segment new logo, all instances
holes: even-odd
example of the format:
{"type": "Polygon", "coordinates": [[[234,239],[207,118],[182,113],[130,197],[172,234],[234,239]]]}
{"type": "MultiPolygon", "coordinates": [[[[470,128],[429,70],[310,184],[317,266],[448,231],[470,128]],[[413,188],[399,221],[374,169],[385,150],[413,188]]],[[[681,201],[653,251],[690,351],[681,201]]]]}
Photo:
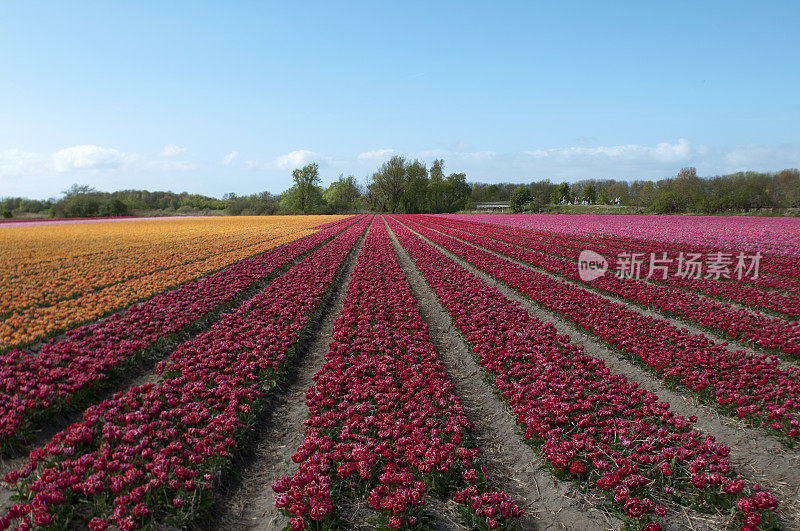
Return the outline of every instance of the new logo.
{"type": "Polygon", "coordinates": [[[584,250],[580,252],[578,263],[579,275],[582,280],[586,282],[589,282],[603,276],[608,269],[608,263],[605,257],[591,250],[584,250]]]}

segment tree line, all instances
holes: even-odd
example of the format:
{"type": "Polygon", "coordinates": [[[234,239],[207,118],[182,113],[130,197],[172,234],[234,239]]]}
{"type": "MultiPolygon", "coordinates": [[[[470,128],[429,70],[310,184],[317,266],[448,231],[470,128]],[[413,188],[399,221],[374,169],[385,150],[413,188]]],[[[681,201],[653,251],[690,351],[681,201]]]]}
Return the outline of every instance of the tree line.
{"type": "Polygon", "coordinates": [[[223,213],[234,215],[295,214],[326,214],[371,211],[402,213],[438,212],[455,212],[464,208],[469,201],[471,189],[463,173],[444,174],[444,160],[435,160],[429,170],[424,163],[395,155],[369,177],[366,186],[361,186],[353,175],[341,175],[326,188],[322,187],[318,163],[312,163],[292,171],[292,186],[280,195],[267,192],[243,196],[231,192],[219,199],[196,194],[134,190],[102,192],[88,186],[74,185],[63,193],[61,198],[41,201],[15,197],[0,199],[0,210],[5,218],[46,214],[56,218],[115,216],[149,213],[162,214],[223,213]]]}
{"type": "Polygon", "coordinates": [[[655,181],[649,180],[622,181],[611,179],[586,179],[571,183],[563,182],[559,184],[544,180],[523,185],[510,183],[493,184],[475,183],[471,185],[471,201],[467,208],[481,202],[508,201],[514,211],[543,211],[546,204],[557,204],[563,202],[609,205],[614,204],[636,207],[648,212],[663,214],[686,213],[706,214],[748,212],[777,208],[800,208],[800,170],[789,169],[778,172],[744,172],[704,178],[697,176],[696,168],[688,167],[680,170],[676,176],[655,181]]]}
{"type": "Polygon", "coordinates": [[[292,187],[280,194],[265,192],[242,196],[233,193],[225,194],[221,199],[197,194],[132,190],[102,192],[87,186],[74,185],[59,198],[42,201],[17,197],[0,198],[0,211],[5,218],[48,215],[56,218],[160,214],[224,213],[234,215],[290,214],[294,213],[323,214],[371,211],[399,213],[443,213],[475,209],[480,202],[508,202],[515,212],[540,212],[546,210],[546,205],[559,203],[618,204],[660,214],[687,213],[711,214],[725,212],[746,212],[764,209],[800,207],[800,170],[789,169],[774,173],[744,172],[706,178],[698,177],[695,168],[684,168],[674,177],[654,181],[642,180],[586,179],[572,183],[543,180],[527,183],[467,183],[465,173],[444,174],[444,160],[436,159],[429,168],[425,163],[396,156],[388,160],[361,185],[353,175],[341,175],[326,188],[322,187],[319,166],[313,163],[292,171],[292,187]]]}

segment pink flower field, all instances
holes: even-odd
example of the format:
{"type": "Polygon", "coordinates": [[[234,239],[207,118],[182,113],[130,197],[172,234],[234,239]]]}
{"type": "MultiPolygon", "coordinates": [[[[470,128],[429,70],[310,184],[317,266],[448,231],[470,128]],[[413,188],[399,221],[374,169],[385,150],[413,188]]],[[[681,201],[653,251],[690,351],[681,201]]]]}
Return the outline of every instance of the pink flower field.
{"type": "Polygon", "coordinates": [[[781,255],[800,258],[800,218],[778,217],[690,216],[672,215],[668,216],[650,215],[645,216],[621,215],[446,215],[450,218],[565,234],[621,236],[663,242],[692,244],[718,248],[768,252],[781,255]]]}

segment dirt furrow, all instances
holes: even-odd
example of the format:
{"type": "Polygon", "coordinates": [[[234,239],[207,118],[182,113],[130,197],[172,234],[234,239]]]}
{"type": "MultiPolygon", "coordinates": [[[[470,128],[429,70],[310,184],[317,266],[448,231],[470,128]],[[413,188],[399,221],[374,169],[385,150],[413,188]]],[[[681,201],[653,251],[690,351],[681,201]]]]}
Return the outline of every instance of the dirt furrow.
{"type": "MultiPolygon", "coordinates": [[[[771,490],[781,503],[777,515],[780,525],[787,529],[800,529],[800,453],[786,448],[781,443],[740,420],[722,416],[714,409],[699,402],[695,397],[672,390],[645,370],[626,361],[600,341],[587,333],[576,325],[537,305],[527,298],[474,267],[454,254],[415,232],[420,237],[499,291],[508,298],[522,305],[530,315],[554,325],[560,334],[567,334],[577,343],[583,346],[586,354],[602,359],[611,370],[639,383],[642,388],[657,395],[661,401],[667,401],[675,413],[685,417],[698,416],[697,428],[716,437],[718,442],[731,447],[730,459],[735,468],[742,476],[771,490]]],[[[721,523],[708,515],[691,514],[678,509],[681,513],[674,512],[670,526],[698,529],[705,528],[714,529],[721,523]]]]}
{"type": "MultiPolygon", "coordinates": [[[[463,243],[482,250],[526,268],[577,288],[586,290],[598,296],[627,307],[651,318],[665,320],[675,327],[685,329],[692,335],[703,335],[715,341],[727,344],[729,349],[743,351],[748,355],[756,357],[768,354],[764,351],[757,350],[745,343],[731,339],[714,330],[702,328],[676,317],[670,316],[655,310],[643,307],[625,299],[595,289],[591,287],[571,280],[535,266],[531,264],[502,254],[450,235],[446,235],[463,243]]],[[[791,367],[797,367],[798,364],[778,358],[778,365],[785,370],[791,367]]],[[[427,227],[442,234],[436,228],[427,227]]]]}
{"type": "MultiPolygon", "coordinates": [[[[277,478],[294,474],[299,466],[290,459],[304,439],[303,421],[309,416],[305,396],[314,375],[323,365],[325,356],[333,339],[332,330],[334,322],[342,310],[344,299],[368,228],[349,255],[340,275],[331,287],[311,327],[307,332],[308,342],[300,347],[300,352],[284,381],[271,390],[267,405],[253,430],[252,436],[237,454],[234,473],[227,484],[220,489],[216,512],[212,520],[201,525],[199,529],[283,529],[289,520],[274,506],[274,494],[271,485],[277,478]]],[[[340,503],[340,516],[348,524],[347,529],[372,529],[365,521],[374,514],[367,504],[340,503]]]]}
{"type": "Polygon", "coordinates": [[[544,461],[530,446],[524,443],[513,416],[484,380],[480,369],[459,330],[454,326],[450,315],[441,304],[391,230],[389,234],[400,262],[433,340],[436,350],[455,386],[458,396],[462,399],[468,417],[475,425],[473,432],[480,454],[480,459],[488,467],[496,485],[509,493],[526,512],[520,523],[523,529],[605,529],[619,526],[621,522],[595,507],[599,500],[579,491],[573,484],[559,480],[542,468],[544,461]]]}

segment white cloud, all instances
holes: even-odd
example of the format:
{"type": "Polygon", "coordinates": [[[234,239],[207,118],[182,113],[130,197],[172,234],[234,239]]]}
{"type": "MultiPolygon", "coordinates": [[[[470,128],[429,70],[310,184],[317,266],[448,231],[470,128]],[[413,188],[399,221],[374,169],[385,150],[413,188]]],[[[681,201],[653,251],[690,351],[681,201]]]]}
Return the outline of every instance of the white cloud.
{"type": "Polygon", "coordinates": [[[471,160],[475,161],[490,160],[499,154],[493,151],[465,151],[441,149],[433,149],[418,152],[411,158],[418,158],[426,160],[430,160],[440,158],[450,158],[455,157],[461,160],[471,160]]]}
{"type": "Polygon", "coordinates": [[[240,153],[237,151],[232,151],[224,157],[223,157],[222,161],[224,165],[231,165],[234,161],[240,157],[240,153]]]}
{"type": "Polygon", "coordinates": [[[447,171],[465,171],[470,179],[488,182],[499,182],[505,180],[520,181],[545,178],[556,179],[573,179],[606,177],[620,179],[657,179],[675,175],[681,167],[695,166],[700,176],[710,176],[746,170],[763,171],[777,171],[790,167],[796,167],[800,158],[800,144],[770,145],[751,144],[725,147],[710,147],[680,139],[674,142],[663,142],[652,145],[629,144],[589,147],[575,146],[501,153],[489,151],[464,151],[445,149],[421,151],[413,155],[429,162],[436,158],[444,158],[447,171]]]}
{"type": "Polygon", "coordinates": [[[658,143],[655,147],[631,144],[611,146],[601,146],[589,148],[583,147],[574,147],[527,151],[523,151],[522,154],[538,159],[553,159],[567,161],[571,160],[576,161],[603,160],[646,161],[674,162],[688,159],[692,154],[693,150],[688,141],[680,138],[674,145],[666,142],[658,143]]]}
{"type": "Polygon", "coordinates": [[[163,147],[161,151],[161,155],[166,157],[173,156],[185,153],[187,151],[185,147],[182,147],[174,144],[170,144],[163,147]]]}
{"type": "Polygon", "coordinates": [[[123,165],[126,161],[131,160],[129,156],[115,149],[92,145],[81,145],[63,149],[57,152],[53,156],[53,163],[54,169],[58,172],[68,172],[77,170],[115,169],[123,165]]]}
{"type": "Polygon", "coordinates": [[[278,168],[285,169],[293,169],[301,167],[312,162],[317,162],[321,167],[326,165],[330,162],[331,158],[308,150],[296,150],[280,156],[276,158],[274,163],[278,168]]]}
{"type": "Polygon", "coordinates": [[[360,153],[357,157],[357,161],[368,162],[380,162],[392,156],[396,151],[392,149],[378,149],[376,150],[367,151],[360,153]]]}
{"type": "Polygon", "coordinates": [[[266,155],[259,159],[243,160],[239,152],[232,151],[220,159],[228,167],[230,175],[222,182],[217,178],[220,161],[203,161],[196,156],[166,155],[165,151],[149,154],[131,153],[96,145],[78,145],[55,151],[38,153],[17,149],[0,149],[0,195],[41,198],[50,196],[76,182],[108,190],[135,188],[182,190],[219,195],[228,191],[247,193],[262,189],[278,192],[291,186],[289,172],[313,161],[321,164],[323,181],[341,173],[372,171],[392,155],[400,154],[411,160],[417,158],[429,164],[436,158],[445,159],[445,172],[466,172],[468,180],[486,182],[522,182],[547,178],[559,182],[584,178],[655,179],[671,176],[684,166],[695,166],[700,176],[709,176],[745,170],[774,171],[797,166],[800,159],[800,144],[746,144],[731,146],[708,146],[679,140],[650,144],[625,144],[592,146],[582,142],[567,147],[500,152],[476,149],[465,143],[439,145],[436,149],[407,152],[389,149],[378,149],[334,157],[307,150],[296,150],[274,158],[266,155]]]}

